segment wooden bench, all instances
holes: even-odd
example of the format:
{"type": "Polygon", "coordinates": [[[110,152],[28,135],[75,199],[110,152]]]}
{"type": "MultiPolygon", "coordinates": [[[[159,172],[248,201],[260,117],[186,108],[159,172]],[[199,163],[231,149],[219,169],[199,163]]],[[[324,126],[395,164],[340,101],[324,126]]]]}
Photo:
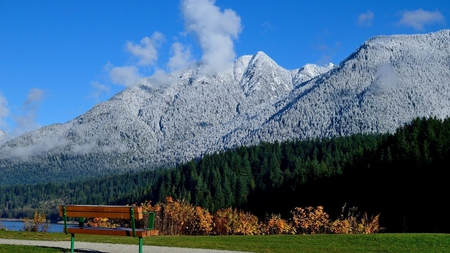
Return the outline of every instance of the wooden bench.
{"type": "Polygon", "coordinates": [[[109,235],[118,236],[131,236],[139,238],[139,253],[142,253],[142,238],[156,234],[154,228],[154,213],[148,213],[148,227],[143,229],[139,228],[136,228],[136,220],[142,220],[144,217],[144,213],[141,207],[126,206],[88,205],[65,205],[59,207],[60,215],[64,220],[64,232],[67,234],[71,233],[71,252],[73,253],[74,251],[75,234],[109,235]],[[92,227],[88,227],[84,226],[84,218],[89,218],[97,217],[113,219],[126,219],[130,220],[131,224],[129,228],[120,227],[116,228],[92,227]],[[79,218],[79,227],[67,227],[67,221],[69,217],[74,217],[79,218]]]}

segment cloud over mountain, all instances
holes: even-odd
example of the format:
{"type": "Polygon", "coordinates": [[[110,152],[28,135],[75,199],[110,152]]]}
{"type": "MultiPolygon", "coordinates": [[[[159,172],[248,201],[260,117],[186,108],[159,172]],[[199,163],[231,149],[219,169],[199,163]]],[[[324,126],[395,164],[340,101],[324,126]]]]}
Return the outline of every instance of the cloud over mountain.
{"type": "Polygon", "coordinates": [[[186,30],[195,35],[201,48],[203,53],[201,61],[205,66],[206,71],[223,71],[231,67],[236,56],[233,48],[234,44],[233,40],[237,38],[242,29],[240,17],[231,9],[226,9],[222,12],[218,7],[214,5],[215,1],[211,0],[184,0],[182,3],[182,11],[185,23],[186,30]]]}
{"type": "MultiPolygon", "coordinates": [[[[194,36],[202,52],[202,56],[199,63],[205,73],[212,72],[220,72],[232,67],[233,62],[236,57],[234,50],[234,40],[238,39],[239,34],[242,29],[240,17],[231,9],[220,10],[215,4],[214,0],[183,0],[181,3],[181,10],[185,25],[185,32],[194,36]]],[[[156,63],[159,47],[165,40],[164,34],[160,32],[156,32],[150,37],[146,37],[142,38],[139,44],[128,41],[126,44],[127,51],[138,61],[133,64],[126,66],[107,66],[107,70],[112,82],[127,87],[137,85],[143,76],[142,71],[143,66],[147,71],[149,67],[154,67],[154,73],[156,78],[160,78],[162,72],[165,72],[164,68],[158,67],[156,63]]],[[[191,53],[191,45],[186,45],[179,42],[174,42],[171,46],[171,56],[166,64],[167,70],[171,72],[180,70],[196,62],[191,53]]]]}
{"type": "Polygon", "coordinates": [[[408,11],[403,11],[401,20],[398,23],[398,25],[407,26],[414,28],[416,30],[420,31],[424,30],[424,26],[429,24],[438,23],[445,23],[445,17],[438,10],[434,11],[426,11],[422,9],[416,9],[418,10],[408,11]]]}
{"type": "Polygon", "coordinates": [[[358,16],[358,19],[357,24],[361,26],[371,26],[374,18],[374,13],[370,11],[366,11],[368,12],[363,13],[358,16]]]}

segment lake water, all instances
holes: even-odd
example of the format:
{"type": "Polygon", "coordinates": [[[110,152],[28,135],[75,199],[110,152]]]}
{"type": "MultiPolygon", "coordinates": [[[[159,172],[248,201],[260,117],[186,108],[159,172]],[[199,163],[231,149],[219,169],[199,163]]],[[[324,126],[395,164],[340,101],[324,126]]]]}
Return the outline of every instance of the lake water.
{"type": "MultiPolygon", "coordinates": [[[[9,231],[19,231],[23,230],[24,224],[24,222],[20,220],[0,220],[0,229],[2,226],[4,227],[9,231]]],[[[47,232],[63,232],[64,225],[63,224],[51,223],[49,224],[49,228],[47,232]]]]}

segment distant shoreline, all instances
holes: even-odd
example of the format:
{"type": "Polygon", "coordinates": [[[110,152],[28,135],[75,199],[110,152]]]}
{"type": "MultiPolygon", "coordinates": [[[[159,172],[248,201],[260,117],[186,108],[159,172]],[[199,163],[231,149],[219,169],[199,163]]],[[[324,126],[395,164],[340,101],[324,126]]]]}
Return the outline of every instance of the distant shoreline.
{"type": "MultiPolygon", "coordinates": [[[[0,224],[2,221],[9,222],[24,222],[23,219],[7,218],[0,218],[0,224]]],[[[67,221],[67,224],[70,225],[77,225],[80,223],[77,221],[67,221]]],[[[60,224],[64,225],[64,221],[60,221],[56,222],[50,222],[50,224],[60,224]]]]}
{"type": "Polygon", "coordinates": [[[0,222],[3,221],[8,221],[12,222],[17,221],[24,221],[22,219],[10,218],[0,218],[0,222]]]}

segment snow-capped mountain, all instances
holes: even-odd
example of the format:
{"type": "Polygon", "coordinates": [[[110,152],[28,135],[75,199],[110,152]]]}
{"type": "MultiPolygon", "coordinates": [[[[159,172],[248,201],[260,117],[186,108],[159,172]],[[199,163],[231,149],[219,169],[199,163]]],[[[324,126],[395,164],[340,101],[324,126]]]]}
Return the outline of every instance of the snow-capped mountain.
{"type": "Polygon", "coordinates": [[[229,71],[208,75],[198,66],[168,75],[165,79],[146,78],[138,85],[125,90],[67,123],[48,126],[26,134],[4,143],[0,147],[0,184],[27,183],[70,179],[168,166],[194,158],[200,157],[204,154],[238,146],[255,144],[261,141],[269,141],[330,136],[341,136],[356,133],[386,132],[391,131],[417,117],[435,116],[443,119],[450,114],[450,29],[422,35],[379,36],[367,41],[355,52],[337,66],[332,65],[320,66],[309,64],[297,70],[285,70],[262,52],[240,57],[229,71]]]}

